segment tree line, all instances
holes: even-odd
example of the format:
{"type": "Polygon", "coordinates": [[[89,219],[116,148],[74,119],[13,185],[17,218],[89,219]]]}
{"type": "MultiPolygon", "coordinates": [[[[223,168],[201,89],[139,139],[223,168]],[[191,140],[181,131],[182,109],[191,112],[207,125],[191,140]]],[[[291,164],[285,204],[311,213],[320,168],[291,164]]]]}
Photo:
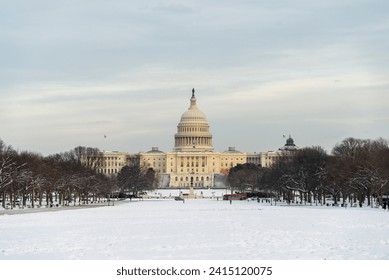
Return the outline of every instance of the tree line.
{"type": "Polygon", "coordinates": [[[154,171],[130,162],[117,177],[109,177],[96,172],[103,159],[102,154],[97,148],[85,147],[80,146],[66,152],[45,156],[32,152],[24,151],[20,152],[7,145],[0,139],[0,204],[2,208],[29,207],[48,207],[77,205],[101,202],[114,196],[118,197],[124,194],[138,195],[139,192],[145,189],[152,189],[155,176],[154,171]]]}
{"type": "Polygon", "coordinates": [[[329,155],[322,147],[316,146],[287,152],[280,156],[270,168],[261,167],[251,164],[238,165],[231,169],[227,179],[231,188],[239,192],[251,192],[278,199],[282,199],[289,203],[307,203],[326,204],[326,200],[330,199],[332,203],[345,205],[349,203],[356,204],[360,206],[364,204],[371,206],[375,204],[386,207],[388,202],[389,186],[389,141],[381,138],[375,140],[365,139],[358,139],[350,137],[335,145],[329,155]]]}
{"type": "MultiPolygon", "coordinates": [[[[388,203],[389,185],[389,142],[381,138],[377,140],[348,138],[335,145],[330,155],[321,147],[316,146],[283,153],[271,167],[262,167],[252,164],[240,164],[232,168],[226,180],[233,191],[259,193],[264,196],[282,199],[290,203],[316,203],[325,204],[329,197],[334,204],[354,203],[371,205],[375,204],[384,205],[388,203]]],[[[84,147],[80,146],[66,152],[45,156],[36,153],[25,151],[20,152],[7,145],[0,139],[0,204],[3,208],[19,206],[23,207],[62,206],[98,202],[114,196],[119,197],[137,196],[146,190],[155,189],[156,175],[153,169],[130,161],[121,170],[116,177],[109,177],[97,172],[103,160],[102,153],[96,148],[84,147]]]]}

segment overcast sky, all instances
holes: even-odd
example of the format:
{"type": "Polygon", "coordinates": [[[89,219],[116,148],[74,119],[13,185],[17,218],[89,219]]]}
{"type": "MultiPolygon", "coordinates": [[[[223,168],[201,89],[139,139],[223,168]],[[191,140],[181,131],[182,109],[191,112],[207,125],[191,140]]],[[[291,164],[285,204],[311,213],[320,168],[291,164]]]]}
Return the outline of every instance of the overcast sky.
{"type": "Polygon", "coordinates": [[[17,149],[38,152],[45,155],[67,151],[79,145],[96,147],[102,150],[115,150],[131,152],[148,151],[154,145],[167,152],[173,150],[175,133],[182,113],[188,109],[192,88],[196,89],[197,105],[207,116],[216,151],[225,151],[230,145],[243,152],[258,152],[278,149],[286,143],[283,135],[291,134],[298,146],[321,146],[329,152],[335,144],[350,136],[358,138],[389,138],[389,2],[385,0],[329,0],[323,1],[301,0],[270,1],[266,0],[204,0],[188,1],[70,0],[64,1],[42,0],[0,0],[0,139],[17,149]]]}

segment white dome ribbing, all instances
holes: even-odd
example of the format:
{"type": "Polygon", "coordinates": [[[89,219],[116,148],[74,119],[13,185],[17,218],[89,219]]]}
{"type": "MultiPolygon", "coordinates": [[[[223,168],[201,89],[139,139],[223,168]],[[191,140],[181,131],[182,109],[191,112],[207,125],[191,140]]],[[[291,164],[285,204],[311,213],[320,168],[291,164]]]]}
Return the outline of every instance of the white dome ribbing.
{"type": "Polygon", "coordinates": [[[213,151],[212,140],[212,135],[209,131],[209,125],[204,113],[198,109],[194,92],[194,88],[192,91],[192,96],[190,100],[190,106],[187,111],[182,114],[180,121],[177,127],[177,132],[175,135],[175,142],[174,151],[213,151]]]}

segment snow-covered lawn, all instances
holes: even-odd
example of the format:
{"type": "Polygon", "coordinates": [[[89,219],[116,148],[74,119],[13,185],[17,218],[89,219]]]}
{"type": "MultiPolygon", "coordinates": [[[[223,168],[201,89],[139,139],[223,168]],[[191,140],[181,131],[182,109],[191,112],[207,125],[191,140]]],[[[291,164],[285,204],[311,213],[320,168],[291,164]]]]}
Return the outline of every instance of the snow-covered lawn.
{"type": "Polygon", "coordinates": [[[218,259],[237,259],[299,260],[348,259],[354,260],[365,259],[389,259],[389,212],[374,208],[354,208],[302,206],[272,206],[254,201],[226,201],[209,199],[189,199],[184,202],[171,199],[158,199],[124,203],[111,207],[104,207],[31,213],[16,215],[0,215],[0,259],[37,259],[44,260],[51,259],[74,260],[91,259],[135,259],[148,260],[191,259],[195,260],[218,259]]]}

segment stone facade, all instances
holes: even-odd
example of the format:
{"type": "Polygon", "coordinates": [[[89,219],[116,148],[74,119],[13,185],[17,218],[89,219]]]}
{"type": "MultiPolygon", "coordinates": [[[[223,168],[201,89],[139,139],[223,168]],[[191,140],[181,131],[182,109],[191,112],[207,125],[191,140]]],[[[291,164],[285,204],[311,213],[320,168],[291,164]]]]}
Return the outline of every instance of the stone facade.
{"type": "Polygon", "coordinates": [[[103,152],[101,164],[98,171],[107,175],[113,175],[118,173],[123,166],[132,162],[153,168],[160,177],[159,180],[160,187],[190,188],[188,187],[201,188],[210,188],[220,185],[217,181],[228,173],[230,169],[238,164],[251,163],[264,167],[268,167],[272,165],[278,157],[289,154],[292,150],[297,149],[290,136],[287,141],[286,145],[275,152],[270,151],[263,153],[246,153],[238,151],[233,147],[229,147],[227,151],[223,152],[215,152],[212,143],[212,135],[208,122],[204,113],[198,108],[194,90],[193,88],[188,110],[183,113],[177,126],[177,132],[174,136],[175,139],[173,151],[169,152],[160,151],[157,147],[152,147],[151,151],[134,154],[119,152],[103,152]]]}
{"type": "Polygon", "coordinates": [[[139,154],[133,154],[125,152],[113,151],[106,151],[101,153],[100,152],[100,157],[98,161],[99,165],[98,163],[97,171],[106,175],[114,175],[118,173],[123,166],[131,164],[129,163],[134,163],[139,164],[139,154]]]}

